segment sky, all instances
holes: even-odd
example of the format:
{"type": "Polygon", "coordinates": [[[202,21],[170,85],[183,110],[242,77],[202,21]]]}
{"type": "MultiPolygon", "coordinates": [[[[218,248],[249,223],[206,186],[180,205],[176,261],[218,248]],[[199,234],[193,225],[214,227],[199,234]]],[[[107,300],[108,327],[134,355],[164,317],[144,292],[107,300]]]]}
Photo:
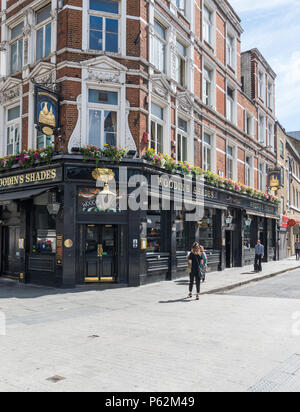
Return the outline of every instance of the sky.
{"type": "Polygon", "coordinates": [[[242,51],[257,47],[278,76],[276,82],[276,115],[278,120],[287,131],[300,131],[300,0],[228,0],[241,19],[244,32],[242,39],[242,51]]]}

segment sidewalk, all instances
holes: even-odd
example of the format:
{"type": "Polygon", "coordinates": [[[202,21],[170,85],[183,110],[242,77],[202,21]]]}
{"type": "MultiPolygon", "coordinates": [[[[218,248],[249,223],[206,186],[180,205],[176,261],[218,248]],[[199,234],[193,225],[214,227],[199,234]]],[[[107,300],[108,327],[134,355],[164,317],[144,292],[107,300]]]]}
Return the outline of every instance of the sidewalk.
{"type": "Polygon", "coordinates": [[[268,262],[263,264],[263,273],[255,273],[253,270],[253,265],[240,268],[227,269],[221,272],[212,272],[207,274],[207,282],[201,285],[201,294],[209,294],[221,292],[233,289],[250,283],[255,282],[283,274],[295,269],[300,269],[300,261],[296,261],[294,256],[284,260],[268,262]]]}

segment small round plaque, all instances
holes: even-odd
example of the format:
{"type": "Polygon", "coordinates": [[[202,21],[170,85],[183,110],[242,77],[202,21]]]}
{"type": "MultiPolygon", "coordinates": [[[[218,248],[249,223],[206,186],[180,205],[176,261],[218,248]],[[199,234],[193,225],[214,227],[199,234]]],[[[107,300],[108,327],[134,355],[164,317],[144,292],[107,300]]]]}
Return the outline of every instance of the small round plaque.
{"type": "Polygon", "coordinates": [[[49,127],[43,127],[42,131],[43,131],[44,134],[49,136],[53,135],[53,129],[52,129],[49,127]]]}
{"type": "Polygon", "coordinates": [[[73,241],[69,239],[67,239],[64,243],[65,247],[68,248],[72,248],[73,244],[73,241]]]}

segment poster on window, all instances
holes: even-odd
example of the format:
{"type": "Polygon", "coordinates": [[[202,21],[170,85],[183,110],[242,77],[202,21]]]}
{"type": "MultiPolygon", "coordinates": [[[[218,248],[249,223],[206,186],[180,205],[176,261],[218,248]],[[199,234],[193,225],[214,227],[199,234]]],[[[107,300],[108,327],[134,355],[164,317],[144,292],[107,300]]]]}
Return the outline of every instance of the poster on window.
{"type": "Polygon", "coordinates": [[[59,98],[57,94],[45,88],[39,86],[35,86],[35,122],[38,127],[45,135],[49,136],[53,135],[55,130],[59,127],[59,98]]]}

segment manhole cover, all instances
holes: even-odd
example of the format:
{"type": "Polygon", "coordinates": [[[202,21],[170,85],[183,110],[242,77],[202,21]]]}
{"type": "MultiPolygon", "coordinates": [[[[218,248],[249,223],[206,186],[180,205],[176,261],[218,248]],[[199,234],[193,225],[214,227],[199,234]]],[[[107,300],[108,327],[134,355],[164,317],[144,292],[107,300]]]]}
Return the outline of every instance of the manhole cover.
{"type": "Polygon", "coordinates": [[[48,378],[47,377],[47,381],[54,382],[52,383],[57,383],[66,379],[67,378],[62,377],[58,375],[55,375],[55,376],[48,378]]]}

